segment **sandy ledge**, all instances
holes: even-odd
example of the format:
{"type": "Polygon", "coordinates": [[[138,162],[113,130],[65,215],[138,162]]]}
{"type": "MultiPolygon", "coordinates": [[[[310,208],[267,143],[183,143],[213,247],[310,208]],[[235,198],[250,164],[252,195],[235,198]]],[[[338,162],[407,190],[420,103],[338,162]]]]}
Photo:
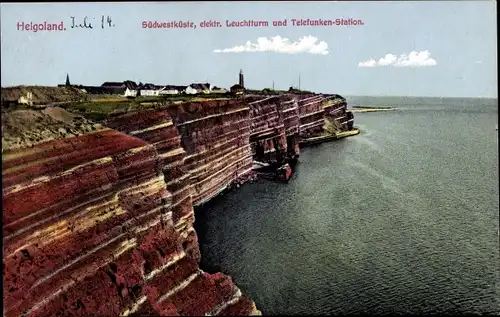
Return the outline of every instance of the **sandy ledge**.
{"type": "Polygon", "coordinates": [[[395,108],[355,108],[353,109],[348,109],[348,111],[350,111],[353,113],[357,113],[372,112],[389,111],[394,111],[397,109],[395,108]]]}
{"type": "Polygon", "coordinates": [[[307,145],[320,143],[330,141],[336,140],[347,137],[356,135],[360,133],[360,131],[358,128],[348,131],[338,132],[334,135],[327,135],[316,137],[305,139],[300,142],[301,145],[307,145]]]}

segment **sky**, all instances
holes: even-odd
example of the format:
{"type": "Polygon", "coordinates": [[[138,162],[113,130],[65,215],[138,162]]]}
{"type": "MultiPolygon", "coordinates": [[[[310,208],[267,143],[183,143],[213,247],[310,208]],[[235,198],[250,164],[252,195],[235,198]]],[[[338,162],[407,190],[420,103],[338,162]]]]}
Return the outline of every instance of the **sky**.
{"type": "Polygon", "coordinates": [[[238,82],[239,70],[243,70],[246,88],[253,89],[273,88],[284,89],[295,86],[305,90],[344,95],[464,97],[497,97],[497,76],[496,1],[408,1],[266,2],[218,2],[105,3],[1,3],[1,87],[19,85],[52,85],[63,84],[68,73],[72,84],[99,85],[106,81],[131,80],[144,83],[186,85],[195,82],[208,82],[216,86],[228,88],[238,82]],[[294,25],[293,20],[332,21],[339,19],[358,21],[357,25],[294,25]],[[177,28],[149,28],[147,21],[156,22],[185,21],[197,27],[177,28]],[[36,30],[26,25],[39,23],[58,24],[63,23],[64,31],[36,30]],[[251,26],[229,27],[225,24],[244,20],[267,21],[268,26],[251,26]],[[86,16],[93,28],[71,28],[73,20],[80,25],[86,16]],[[219,21],[220,27],[202,27],[202,21],[219,21]],[[286,26],[273,26],[273,21],[286,21],[286,26]],[[104,15],[105,27],[100,24],[104,15]]]}

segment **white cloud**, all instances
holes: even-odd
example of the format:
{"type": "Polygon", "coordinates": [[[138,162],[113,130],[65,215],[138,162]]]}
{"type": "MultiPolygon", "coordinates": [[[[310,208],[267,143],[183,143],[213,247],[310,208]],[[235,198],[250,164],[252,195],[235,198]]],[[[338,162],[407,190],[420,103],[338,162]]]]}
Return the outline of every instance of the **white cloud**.
{"type": "Polygon", "coordinates": [[[243,45],[237,46],[230,48],[213,50],[216,53],[231,53],[254,52],[272,52],[284,54],[298,54],[303,53],[319,55],[329,55],[328,44],[324,41],[319,41],[318,38],[309,35],[298,39],[298,41],[291,43],[289,39],[278,36],[272,37],[271,38],[261,37],[257,38],[256,44],[248,41],[243,45]]]}
{"type": "Polygon", "coordinates": [[[363,62],[358,63],[358,67],[378,67],[382,66],[393,67],[418,67],[433,66],[437,65],[437,61],[429,56],[431,55],[428,50],[419,52],[413,51],[408,54],[402,54],[398,56],[391,54],[387,54],[381,58],[377,61],[373,59],[363,62]]]}
{"type": "Polygon", "coordinates": [[[377,66],[377,62],[375,60],[371,59],[370,60],[363,62],[361,62],[357,65],[360,67],[373,67],[377,66]]]}

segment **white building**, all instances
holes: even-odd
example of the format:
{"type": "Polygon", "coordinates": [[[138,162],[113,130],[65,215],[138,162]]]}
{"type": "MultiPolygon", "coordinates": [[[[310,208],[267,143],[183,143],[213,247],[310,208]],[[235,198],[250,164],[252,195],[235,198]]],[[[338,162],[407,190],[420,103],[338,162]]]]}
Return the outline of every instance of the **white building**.
{"type": "Polygon", "coordinates": [[[145,84],[138,87],[139,95],[142,96],[158,96],[160,88],[152,84],[145,84]]]}
{"type": "Polygon", "coordinates": [[[180,94],[181,92],[178,87],[172,86],[164,86],[163,88],[159,90],[159,95],[173,95],[180,94]]]}
{"type": "Polygon", "coordinates": [[[18,100],[19,105],[20,104],[24,104],[31,105],[33,104],[33,96],[32,92],[28,92],[27,91],[26,96],[21,95],[18,100]]]}
{"type": "Polygon", "coordinates": [[[137,91],[138,90],[134,89],[127,88],[124,93],[124,96],[127,97],[136,97],[137,93],[137,91]]]}
{"type": "Polygon", "coordinates": [[[186,88],[186,94],[196,94],[203,93],[207,94],[211,93],[213,87],[214,86],[208,83],[193,83],[186,88]]]}
{"type": "Polygon", "coordinates": [[[229,91],[223,88],[215,87],[215,86],[211,89],[211,93],[226,93],[229,91]]]}
{"type": "Polygon", "coordinates": [[[195,94],[199,93],[198,89],[192,87],[192,85],[190,85],[186,88],[185,93],[188,94],[195,94]]]}
{"type": "Polygon", "coordinates": [[[140,96],[158,96],[159,94],[159,90],[149,89],[140,89],[140,96]]]}

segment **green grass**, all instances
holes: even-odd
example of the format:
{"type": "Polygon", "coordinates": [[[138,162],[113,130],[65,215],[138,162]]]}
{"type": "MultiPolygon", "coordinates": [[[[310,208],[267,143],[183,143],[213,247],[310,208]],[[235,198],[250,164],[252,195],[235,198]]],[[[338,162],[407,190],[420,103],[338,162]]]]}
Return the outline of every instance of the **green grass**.
{"type": "Polygon", "coordinates": [[[95,122],[100,122],[106,120],[108,116],[108,114],[100,113],[96,112],[92,112],[90,113],[86,113],[85,112],[84,117],[95,122]]]}
{"type": "Polygon", "coordinates": [[[143,104],[134,100],[127,100],[123,101],[114,101],[86,102],[73,104],[64,106],[64,108],[71,112],[79,114],[91,120],[98,122],[105,120],[110,114],[115,113],[123,113],[139,109],[145,109],[152,108],[158,105],[160,103],[153,103],[143,104]]]}
{"type": "Polygon", "coordinates": [[[131,99],[110,98],[112,97],[97,99],[99,100],[81,102],[62,105],[62,107],[68,110],[68,111],[78,113],[91,120],[99,122],[105,120],[110,114],[117,113],[125,113],[130,111],[148,109],[156,107],[163,104],[178,101],[184,102],[191,101],[195,102],[200,101],[217,100],[228,99],[229,96],[224,94],[206,94],[202,95],[185,95],[163,96],[141,96],[131,99]]]}
{"type": "Polygon", "coordinates": [[[66,108],[70,110],[86,113],[89,112],[96,112],[106,114],[122,109],[126,109],[130,107],[139,106],[140,104],[134,102],[128,101],[101,101],[97,102],[87,102],[75,104],[66,108]]]}

